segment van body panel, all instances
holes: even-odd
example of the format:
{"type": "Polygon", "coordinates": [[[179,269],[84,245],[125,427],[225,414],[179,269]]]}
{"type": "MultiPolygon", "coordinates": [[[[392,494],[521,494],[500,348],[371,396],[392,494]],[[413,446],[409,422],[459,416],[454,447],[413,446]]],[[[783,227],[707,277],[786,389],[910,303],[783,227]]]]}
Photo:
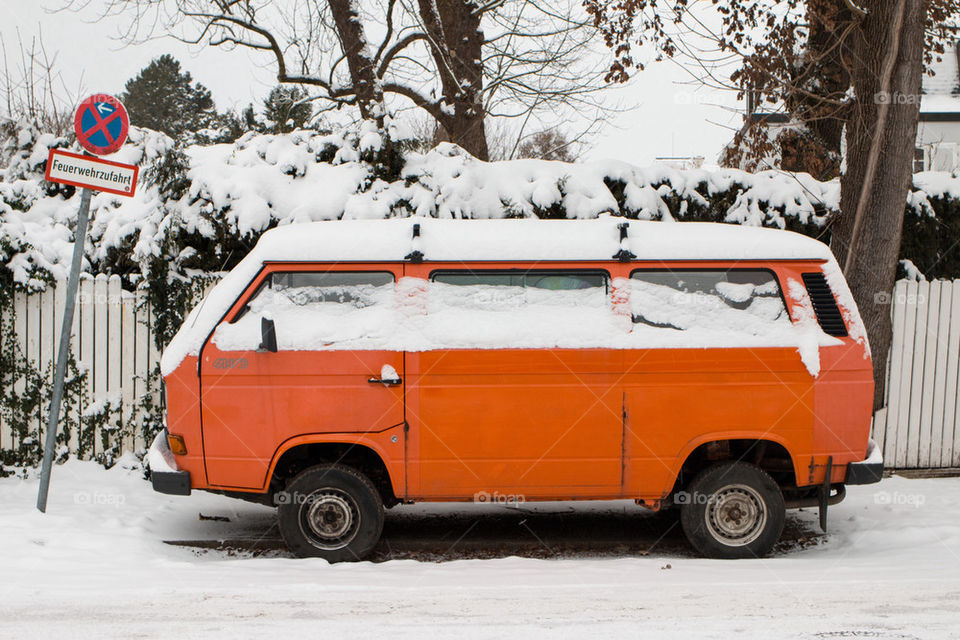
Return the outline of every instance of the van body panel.
{"type": "MultiPolygon", "coordinates": [[[[814,406],[810,454],[803,465],[796,459],[798,484],[818,484],[824,481],[828,461],[831,465],[831,482],[843,482],[848,463],[862,460],[866,457],[872,416],[874,385],[872,366],[868,344],[856,310],[847,308],[844,303],[849,293],[841,280],[845,292],[833,291],[837,305],[843,317],[849,335],[836,338],[840,344],[819,347],[820,370],[813,385],[814,406]]],[[[786,290],[791,280],[801,286],[803,273],[820,271],[826,267],[824,261],[788,263],[780,266],[778,270],[782,287],[786,290]]],[[[797,312],[798,301],[787,295],[786,300],[793,315],[797,312]]]]}
{"type": "Polygon", "coordinates": [[[625,352],[626,364],[623,381],[628,419],[625,447],[626,488],[629,495],[660,497],[671,490],[681,465],[692,450],[705,442],[738,438],[776,441],[792,453],[809,451],[814,410],[813,381],[794,348],[764,348],[760,349],[655,349],[625,352]]]}
{"type": "Polygon", "coordinates": [[[487,493],[542,498],[566,496],[575,498],[620,495],[622,480],[622,352],[615,350],[568,349],[510,350],[448,350],[411,353],[407,356],[408,420],[411,426],[410,461],[411,494],[419,499],[445,499],[487,493]]]}
{"type": "MultiPolygon", "coordinates": [[[[863,460],[866,456],[871,423],[874,388],[872,369],[864,368],[871,363],[862,346],[847,340],[844,346],[821,348],[822,371],[816,383],[815,400],[815,412],[816,420],[813,430],[813,450],[832,457],[832,463],[845,469],[847,463],[863,460]]],[[[841,470],[836,477],[838,481],[843,479],[841,470]]]]}
{"type": "Polygon", "coordinates": [[[390,365],[403,376],[403,358],[401,353],[384,351],[330,352],[280,351],[276,353],[224,352],[209,344],[204,350],[201,366],[204,441],[208,450],[207,468],[210,484],[259,490],[263,485],[269,465],[280,443],[297,436],[328,433],[361,433],[382,431],[403,422],[402,387],[369,383],[369,378],[378,378],[383,365],[390,365]],[[217,369],[214,363],[226,359],[247,360],[245,368],[217,369]]]}

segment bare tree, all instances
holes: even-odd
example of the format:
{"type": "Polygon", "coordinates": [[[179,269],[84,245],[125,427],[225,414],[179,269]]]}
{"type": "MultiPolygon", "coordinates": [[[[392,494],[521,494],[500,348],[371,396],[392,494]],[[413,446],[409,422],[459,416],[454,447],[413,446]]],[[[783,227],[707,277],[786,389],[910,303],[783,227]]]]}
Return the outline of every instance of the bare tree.
{"type": "Polygon", "coordinates": [[[24,118],[37,126],[43,131],[52,133],[58,136],[66,135],[72,132],[72,112],[78,92],[69,90],[56,66],[57,54],[50,51],[44,42],[42,32],[25,43],[17,29],[17,42],[13,54],[8,54],[7,43],[0,34],[0,53],[2,57],[2,74],[0,78],[0,88],[6,117],[12,119],[24,118]]]}
{"type": "MultiPolygon", "coordinates": [[[[107,11],[129,16],[129,27],[121,36],[132,43],[164,32],[187,42],[258,51],[270,57],[280,83],[299,84],[313,89],[309,100],[319,102],[322,110],[356,106],[363,118],[383,119],[385,103],[414,105],[434,118],[444,138],[457,143],[482,160],[490,157],[484,129],[489,116],[520,119],[521,136],[531,121],[566,110],[602,117],[603,63],[589,54],[596,31],[577,0],[282,0],[107,0],[107,11]],[[375,45],[368,41],[368,32],[377,36],[375,45]]],[[[76,10],[85,6],[78,0],[76,10]]]]}

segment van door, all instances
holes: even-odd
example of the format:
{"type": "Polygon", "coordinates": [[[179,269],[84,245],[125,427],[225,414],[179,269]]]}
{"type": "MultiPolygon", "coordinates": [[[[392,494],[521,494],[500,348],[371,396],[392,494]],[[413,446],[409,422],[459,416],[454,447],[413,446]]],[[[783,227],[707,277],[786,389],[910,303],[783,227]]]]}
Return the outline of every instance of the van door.
{"type": "Polygon", "coordinates": [[[590,323],[610,313],[608,274],[599,270],[500,269],[436,270],[429,274],[427,326],[432,335],[443,335],[447,345],[460,348],[440,348],[407,354],[409,443],[411,495],[424,499],[461,499],[473,496],[476,501],[521,501],[527,498],[608,497],[620,495],[622,463],[622,352],[614,349],[550,347],[553,338],[605,330],[590,323]]]}
{"type": "Polygon", "coordinates": [[[278,447],[289,439],[310,434],[380,432],[396,426],[399,437],[403,437],[403,353],[375,347],[389,336],[399,267],[372,265],[272,266],[249,288],[247,302],[219,325],[202,350],[200,362],[203,437],[207,474],[211,485],[242,489],[260,489],[266,486],[268,468],[278,447]],[[274,353],[260,348],[262,318],[273,319],[278,350],[274,353]]]}

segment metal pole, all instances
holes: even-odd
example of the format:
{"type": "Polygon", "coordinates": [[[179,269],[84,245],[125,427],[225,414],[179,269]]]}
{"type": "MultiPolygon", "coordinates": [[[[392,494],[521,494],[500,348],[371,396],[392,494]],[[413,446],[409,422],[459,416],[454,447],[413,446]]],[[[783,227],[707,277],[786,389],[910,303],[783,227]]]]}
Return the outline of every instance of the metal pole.
{"type": "Polygon", "coordinates": [[[82,189],[80,209],[78,215],[73,255],[69,277],[54,379],[54,387],[48,416],[39,491],[36,506],[40,512],[45,512],[55,447],[59,416],[62,401],[65,373],[71,336],[74,311],[89,212],[91,189],[82,189]]]}

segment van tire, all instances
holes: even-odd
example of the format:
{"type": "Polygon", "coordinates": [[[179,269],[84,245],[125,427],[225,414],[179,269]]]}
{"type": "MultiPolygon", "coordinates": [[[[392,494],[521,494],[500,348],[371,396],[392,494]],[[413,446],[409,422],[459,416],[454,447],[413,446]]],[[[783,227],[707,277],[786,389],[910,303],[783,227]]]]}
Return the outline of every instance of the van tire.
{"type": "Polygon", "coordinates": [[[681,497],[678,493],[675,499],[681,503],[681,524],[688,540],[705,557],[722,559],[757,558],[768,554],[781,536],[785,518],[785,503],[780,488],[770,475],[754,465],[741,462],[727,462],[708,468],[695,477],[681,497]]]}
{"type": "Polygon", "coordinates": [[[298,557],[321,557],[331,562],[358,561],[368,556],[379,540],[383,529],[384,511],[381,496],[372,482],[363,474],[347,466],[336,464],[323,464],[305,470],[288,483],[286,490],[276,496],[280,532],[289,549],[298,557]]]}

